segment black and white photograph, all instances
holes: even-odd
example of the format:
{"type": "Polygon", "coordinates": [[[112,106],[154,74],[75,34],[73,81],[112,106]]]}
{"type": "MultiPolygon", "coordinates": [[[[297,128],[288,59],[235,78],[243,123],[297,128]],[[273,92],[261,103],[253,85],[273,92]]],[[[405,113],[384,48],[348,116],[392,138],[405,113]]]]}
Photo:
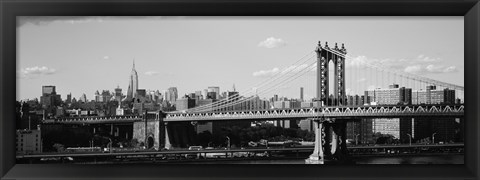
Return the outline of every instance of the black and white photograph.
{"type": "Polygon", "coordinates": [[[16,63],[15,146],[16,164],[274,164],[351,165],[379,164],[386,165],[411,164],[465,164],[465,97],[464,83],[465,77],[464,16],[198,16],[16,16],[16,63]]]}

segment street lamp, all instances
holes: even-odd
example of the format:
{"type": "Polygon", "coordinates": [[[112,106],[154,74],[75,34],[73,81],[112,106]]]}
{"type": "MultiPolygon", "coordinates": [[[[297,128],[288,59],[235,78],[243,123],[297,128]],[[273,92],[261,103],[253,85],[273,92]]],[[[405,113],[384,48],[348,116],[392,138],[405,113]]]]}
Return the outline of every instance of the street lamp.
{"type": "Polygon", "coordinates": [[[409,144],[411,147],[411,142],[412,136],[411,135],[407,133],[407,134],[409,137],[409,144]]]}
{"type": "Polygon", "coordinates": [[[227,136],[226,135],[227,141],[227,148],[230,149],[230,138],[227,136]]]}
{"type": "Polygon", "coordinates": [[[94,139],[92,138],[91,142],[90,140],[91,146],[91,151],[93,151],[94,145],[94,139]]]}
{"type": "Polygon", "coordinates": [[[435,134],[437,133],[433,133],[432,136],[432,144],[435,144],[435,140],[434,142],[435,138],[435,134]]]}
{"type": "Polygon", "coordinates": [[[355,137],[356,145],[358,145],[358,136],[361,134],[356,134],[355,137]]]}
{"type": "Polygon", "coordinates": [[[110,154],[112,152],[112,148],[113,142],[111,138],[108,138],[110,142],[109,145],[110,145],[109,148],[110,154]]]}

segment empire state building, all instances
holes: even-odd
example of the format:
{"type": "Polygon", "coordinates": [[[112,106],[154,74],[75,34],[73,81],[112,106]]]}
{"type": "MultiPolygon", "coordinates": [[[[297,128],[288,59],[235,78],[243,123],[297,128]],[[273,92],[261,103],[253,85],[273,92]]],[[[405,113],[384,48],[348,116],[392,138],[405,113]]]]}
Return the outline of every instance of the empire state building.
{"type": "Polygon", "coordinates": [[[133,60],[133,66],[130,77],[128,90],[127,93],[127,98],[128,100],[132,100],[133,98],[137,98],[138,82],[138,75],[136,70],[135,69],[135,63],[133,60]]]}

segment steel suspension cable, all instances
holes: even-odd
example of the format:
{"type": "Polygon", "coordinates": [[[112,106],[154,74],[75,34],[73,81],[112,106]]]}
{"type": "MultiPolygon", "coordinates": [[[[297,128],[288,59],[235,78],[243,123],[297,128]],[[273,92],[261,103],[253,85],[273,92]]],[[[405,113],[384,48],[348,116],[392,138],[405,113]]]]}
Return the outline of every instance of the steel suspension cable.
{"type": "MultiPolygon", "coordinates": [[[[231,100],[226,98],[227,99],[222,99],[222,100],[207,104],[193,108],[187,109],[189,110],[193,110],[203,108],[209,108],[209,106],[215,105],[219,104],[224,103],[231,100]]],[[[278,71],[273,74],[272,77],[261,82],[256,85],[257,86],[260,84],[264,85],[269,83],[265,83],[265,82],[270,81],[274,78],[277,76],[276,75],[281,73],[284,71],[278,71]]],[[[304,59],[305,59],[305,57],[309,56],[315,51],[310,51],[309,53],[301,58],[291,65],[289,67],[294,66],[299,62],[304,59]]],[[[228,98],[235,98],[240,96],[240,93],[237,94],[230,97],[228,98]]],[[[170,113],[181,112],[179,111],[175,111],[174,112],[170,112],[170,113]]],[[[242,92],[244,91],[240,91],[238,92],[242,92]]],[[[310,58],[306,59],[309,60],[310,58]]],[[[253,90],[251,89],[250,89],[248,90],[253,90]]]]}

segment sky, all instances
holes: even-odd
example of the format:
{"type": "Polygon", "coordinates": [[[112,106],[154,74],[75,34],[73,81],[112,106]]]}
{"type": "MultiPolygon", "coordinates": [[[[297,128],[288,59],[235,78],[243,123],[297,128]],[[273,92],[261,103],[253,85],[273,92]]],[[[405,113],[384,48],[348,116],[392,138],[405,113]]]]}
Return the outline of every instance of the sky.
{"type": "MultiPolygon", "coordinates": [[[[304,56],[312,57],[319,40],[324,44],[327,40],[331,48],[335,42],[344,43],[347,50],[347,91],[352,94],[359,93],[359,89],[365,89],[373,87],[385,87],[390,83],[397,80],[392,77],[391,81],[378,79],[391,77],[381,73],[369,73],[359,69],[354,69],[356,62],[366,62],[391,68],[400,72],[406,72],[440,81],[464,86],[464,23],[463,16],[453,17],[263,17],[71,17],[36,17],[17,17],[17,100],[39,98],[41,94],[41,87],[45,85],[54,85],[64,100],[69,92],[78,99],[84,92],[90,100],[96,91],[108,90],[112,91],[118,86],[126,93],[133,60],[139,77],[139,88],[143,89],[164,91],[170,87],[178,87],[179,96],[204,89],[210,86],[219,86],[221,91],[232,91],[234,86],[240,93],[251,90],[272,78],[272,74],[284,71],[293,65],[304,56]],[[374,81],[372,75],[377,77],[374,81]]],[[[300,86],[305,88],[305,98],[313,97],[315,75],[305,75],[289,84],[283,84],[262,96],[269,98],[274,94],[298,99],[300,86]]],[[[316,60],[312,58],[307,64],[316,60]]]]}

